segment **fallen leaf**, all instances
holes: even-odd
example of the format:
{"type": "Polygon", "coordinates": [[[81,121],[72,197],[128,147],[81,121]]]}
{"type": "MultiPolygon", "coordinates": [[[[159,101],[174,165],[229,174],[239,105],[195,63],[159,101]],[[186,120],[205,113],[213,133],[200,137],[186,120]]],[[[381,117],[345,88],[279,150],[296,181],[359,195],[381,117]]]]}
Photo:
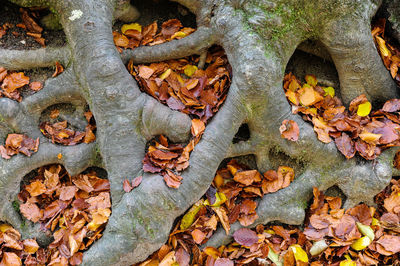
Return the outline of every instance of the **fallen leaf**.
{"type": "Polygon", "coordinates": [[[281,137],[287,139],[291,141],[297,141],[299,137],[299,128],[296,122],[292,120],[284,120],[282,123],[282,124],[279,129],[281,134],[281,137]]]}
{"type": "Polygon", "coordinates": [[[253,244],[258,242],[258,238],[257,234],[253,231],[247,228],[242,228],[238,230],[233,234],[233,236],[234,240],[239,244],[243,246],[250,246],[253,244]]]}

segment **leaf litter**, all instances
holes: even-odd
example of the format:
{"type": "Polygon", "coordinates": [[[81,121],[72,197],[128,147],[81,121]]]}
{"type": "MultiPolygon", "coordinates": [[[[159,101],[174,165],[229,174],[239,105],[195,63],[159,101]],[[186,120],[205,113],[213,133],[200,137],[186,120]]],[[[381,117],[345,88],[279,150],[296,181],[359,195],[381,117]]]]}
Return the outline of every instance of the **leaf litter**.
{"type": "Polygon", "coordinates": [[[47,248],[40,247],[35,239],[21,240],[21,235],[8,224],[0,224],[0,265],[79,265],[82,261],[83,252],[95,241],[100,238],[111,213],[110,186],[109,181],[98,177],[94,171],[71,177],[61,165],[52,165],[39,168],[36,176],[23,186],[18,196],[20,202],[19,209],[21,214],[27,219],[35,223],[40,223],[41,230],[52,232],[54,240],[47,248]]]}

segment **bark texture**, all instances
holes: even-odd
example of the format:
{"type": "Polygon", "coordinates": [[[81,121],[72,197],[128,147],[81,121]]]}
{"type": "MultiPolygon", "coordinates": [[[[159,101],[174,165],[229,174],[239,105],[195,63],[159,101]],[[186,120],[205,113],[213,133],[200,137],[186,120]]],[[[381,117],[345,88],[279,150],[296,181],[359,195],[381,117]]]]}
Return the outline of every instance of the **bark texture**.
{"type": "MultiPolygon", "coordinates": [[[[21,6],[46,6],[56,13],[66,35],[68,44],[61,48],[48,48],[31,51],[16,51],[0,50],[0,65],[10,69],[22,69],[51,66],[56,60],[63,63],[68,69],[59,76],[46,82],[44,89],[19,103],[6,99],[0,99],[0,141],[11,131],[27,133],[32,137],[40,137],[39,152],[29,158],[18,155],[9,160],[0,160],[0,194],[5,196],[1,199],[0,220],[8,222],[23,232],[24,237],[39,236],[36,229],[27,221],[23,221],[12,206],[19,191],[19,183],[27,173],[43,165],[61,162],[71,174],[76,174],[91,166],[103,167],[108,173],[111,185],[112,213],[103,237],[84,253],[84,265],[129,265],[143,260],[165,242],[175,219],[200,198],[207,190],[221,161],[227,157],[255,154],[258,168],[262,171],[270,169],[273,152],[279,151],[304,165],[306,170],[288,187],[275,193],[266,195],[259,204],[257,212],[260,217],[254,225],[275,220],[291,224],[302,224],[304,217],[304,209],[314,186],[322,190],[338,184],[347,197],[346,206],[350,207],[362,201],[371,204],[374,196],[388,184],[392,175],[393,149],[383,153],[377,160],[371,163],[356,158],[348,160],[338,152],[334,144],[324,144],[318,141],[311,126],[292,113],[281,86],[286,65],[299,44],[309,39],[323,44],[322,54],[333,61],[338,71],[343,99],[346,103],[363,92],[374,103],[397,97],[397,88],[381,61],[370,34],[370,22],[381,2],[374,0],[357,1],[353,0],[248,0],[176,0],[196,15],[198,30],[188,37],[151,47],[142,47],[119,54],[113,43],[112,26],[114,18],[137,14],[127,1],[115,0],[58,1],[54,0],[12,0],[21,6]],[[189,168],[183,172],[183,183],[178,190],[168,188],[160,176],[141,173],[146,143],[155,135],[164,134],[174,141],[185,141],[189,138],[191,122],[187,115],[171,110],[140,90],[124,65],[131,57],[137,63],[147,63],[201,53],[213,44],[221,45],[225,50],[232,68],[233,78],[226,102],[208,125],[203,137],[192,153],[189,168]],[[56,103],[69,103],[78,107],[88,103],[97,123],[97,140],[95,144],[82,144],[72,147],[64,147],[52,144],[39,132],[38,125],[41,112],[56,103]],[[280,137],[279,126],[285,118],[296,121],[300,128],[299,142],[290,142],[280,137]],[[122,187],[123,179],[143,175],[143,183],[130,193],[124,193],[122,187]],[[243,123],[249,124],[250,140],[232,144],[233,137],[243,123]],[[70,15],[77,11],[82,11],[81,17],[73,19],[70,15]],[[58,153],[64,154],[60,161],[57,157],[58,153]]],[[[210,242],[217,245],[230,239],[220,231],[210,242]]]]}

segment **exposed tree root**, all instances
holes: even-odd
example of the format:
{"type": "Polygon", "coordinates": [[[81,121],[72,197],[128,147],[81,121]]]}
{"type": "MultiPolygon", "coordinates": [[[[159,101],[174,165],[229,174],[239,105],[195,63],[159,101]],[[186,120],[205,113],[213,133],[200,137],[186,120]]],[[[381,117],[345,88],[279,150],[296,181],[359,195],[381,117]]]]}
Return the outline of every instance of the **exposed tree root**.
{"type": "Polygon", "coordinates": [[[131,58],[134,64],[158,62],[167,60],[180,58],[188,56],[195,54],[200,54],[206,49],[210,47],[215,41],[215,35],[211,29],[206,27],[202,27],[197,29],[194,33],[184,38],[179,40],[175,40],[158,45],[154,46],[144,46],[136,48],[133,50],[124,50],[122,54],[122,59],[126,64],[131,58]]]}
{"type": "MultiPolygon", "coordinates": [[[[103,164],[110,178],[112,201],[112,213],[103,237],[84,253],[84,265],[129,265],[143,260],[165,242],[175,219],[200,198],[210,186],[217,168],[223,158],[254,153],[260,171],[268,170],[271,164],[270,151],[277,150],[305,165],[307,170],[287,188],[265,196],[259,203],[257,224],[276,220],[297,225],[303,221],[306,202],[311,198],[313,186],[323,190],[337,184],[348,198],[347,208],[361,201],[369,203],[374,195],[387,185],[391,176],[393,151],[381,155],[375,165],[354,159],[346,161],[333,144],[325,145],[317,140],[311,126],[292,113],[282,88],[285,66],[298,45],[309,38],[318,39],[325,45],[338,69],[345,102],[361,93],[366,93],[374,102],[396,97],[395,86],[376,52],[369,29],[369,21],[377,7],[371,0],[361,4],[347,3],[345,11],[330,1],[320,0],[317,8],[309,1],[283,1],[274,5],[293,5],[294,12],[283,8],[282,19],[298,14],[290,23],[297,26],[286,30],[280,28],[284,23],[272,21],[265,15],[274,8],[269,2],[247,1],[176,0],[196,14],[199,26],[196,32],[182,39],[150,47],[141,47],[123,52],[122,57],[115,48],[111,31],[114,11],[118,0],[71,1],[48,1],[50,7],[60,14],[60,21],[66,34],[69,48],[51,49],[24,52],[16,51],[6,56],[4,51],[0,51],[0,65],[13,69],[50,66],[59,59],[68,67],[63,74],[46,82],[44,89],[19,104],[0,98],[0,114],[12,129],[42,138],[39,151],[30,158],[17,156],[8,161],[0,160],[0,192],[6,195],[0,217],[22,230],[21,221],[12,207],[22,178],[27,173],[45,164],[62,163],[72,176],[90,166],[103,164]],[[142,162],[145,152],[146,142],[156,135],[164,134],[174,141],[183,142],[189,138],[190,119],[187,115],[171,110],[140,90],[123,64],[132,58],[134,63],[148,63],[201,53],[215,43],[224,47],[232,68],[232,84],[225,103],[206,128],[202,139],[191,154],[190,167],[182,173],[183,182],[178,190],[168,188],[160,176],[142,173],[142,162]],[[72,147],[63,147],[51,144],[39,132],[37,124],[42,111],[54,104],[67,102],[79,107],[87,103],[97,122],[97,144],[82,144],[72,147]],[[300,127],[300,141],[290,142],[280,136],[279,127],[284,119],[295,120],[300,127]],[[248,124],[251,135],[250,140],[232,145],[232,139],[243,122],[248,124]],[[123,191],[123,179],[132,179],[139,175],[144,175],[142,184],[129,193],[123,191]],[[308,21],[310,14],[302,13],[303,5],[316,12],[334,14],[330,16],[316,16],[318,21],[308,21]],[[275,28],[282,31],[278,39],[271,30],[275,28]],[[76,18],[70,15],[81,11],[81,16],[76,18]],[[58,160],[59,152],[64,156],[58,160]],[[100,154],[103,162],[98,161],[100,154]]],[[[227,240],[226,236],[209,240],[216,245],[227,240]]],[[[21,0],[22,6],[46,2],[39,0],[30,2],[21,0]]],[[[239,226],[233,224],[231,233],[239,226]]],[[[26,229],[26,236],[34,230],[26,229]]]]}
{"type": "Polygon", "coordinates": [[[57,61],[66,66],[69,62],[71,53],[68,47],[52,48],[48,47],[34,50],[10,50],[0,49],[0,66],[4,67],[9,70],[15,70],[35,68],[44,67],[50,67],[55,66],[55,62],[57,61]]]}

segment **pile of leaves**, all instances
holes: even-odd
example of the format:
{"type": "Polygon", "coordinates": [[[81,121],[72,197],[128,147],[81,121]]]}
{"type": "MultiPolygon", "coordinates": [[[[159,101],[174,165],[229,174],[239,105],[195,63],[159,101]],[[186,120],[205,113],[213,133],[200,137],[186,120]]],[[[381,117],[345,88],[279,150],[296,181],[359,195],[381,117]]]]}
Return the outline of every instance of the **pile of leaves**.
{"type": "MultiPolygon", "coordinates": [[[[163,246],[160,250],[152,255],[143,265],[172,265],[175,261],[181,265],[214,265],[209,262],[215,262],[214,258],[221,257],[222,251],[209,247],[202,252],[198,246],[206,243],[209,238],[213,235],[219,224],[229,233],[231,223],[238,221],[244,226],[250,226],[258,217],[256,211],[257,204],[256,200],[262,198],[263,194],[274,192],[280,189],[288,186],[294,177],[294,173],[293,169],[283,166],[279,167],[277,172],[272,170],[265,172],[263,175],[256,170],[251,170],[246,166],[238,163],[233,160],[227,164],[225,168],[218,170],[213,182],[203,198],[193,205],[177,224],[170,235],[168,243],[163,246]]],[[[257,247],[257,251],[250,257],[238,259],[244,252],[236,252],[237,263],[245,263],[253,260],[256,255],[265,250],[265,245],[257,247]]]]}
{"type": "Polygon", "coordinates": [[[5,145],[0,145],[0,154],[3,159],[10,159],[12,155],[13,156],[18,154],[21,153],[27,156],[31,156],[33,152],[34,153],[37,152],[39,147],[39,137],[35,140],[34,140],[23,134],[9,134],[6,139],[5,145]]]}
{"type": "Polygon", "coordinates": [[[142,27],[143,26],[137,23],[127,24],[123,25],[121,29],[121,33],[115,31],[113,32],[114,42],[121,53],[123,49],[133,49],[139,46],[151,46],[159,44],[176,39],[180,39],[185,37],[195,31],[195,29],[187,27],[183,27],[180,21],[176,19],[172,19],[162,23],[160,31],[158,33],[158,26],[157,22],[153,22],[152,24],[142,27]]]}
{"type": "MultiPolygon", "coordinates": [[[[21,16],[22,22],[15,25],[8,23],[3,24],[2,27],[0,24],[0,38],[2,38],[6,33],[7,35],[7,31],[15,27],[26,30],[26,35],[31,37],[38,43],[43,47],[45,47],[45,40],[42,36],[43,29],[36,21],[39,17],[39,15],[37,11],[30,10],[28,9],[20,8],[19,12],[21,16]]],[[[12,31],[11,34],[15,36],[19,36],[21,34],[15,31],[12,31]]]]}
{"type": "Polygon", "coordinates": [[[147,152],[143,160],[143,169],[145,172],[160,173],[168,187],[177,188],[181,185],[182,177],[178,174],[189,166],[190,153],[199,141],[205,129],[205,123],[198,119],[193,119],[191,129],[192,137],[188,145],[180,144],[173,144],[169,142],[167,138],[162,135],[151,142],[147,152]]]}
{"type": "MultiPolygon", "coordinates": [[[[89,111],[84,114],[88,124],[85,129],[85,132],[74,130],[72,126],[68,128],[68,123],[66,120],[54,123],[46,122],[42,122],[40,125],[40,129],[43,134],[47,137],[51,139],[53,143],[65,145],[75,145],[81,143],[89,143],[94,142],[96,138],[94,133],[96,126],[92,113],[89,111]]],[[[51,117],[54,119],[58,117],[60,111],[56,110],[52,112],[51,117]]]]}
{"type": "Polygon", "coordinates": [[[373,37],[384,64],[387,69],[389,70],[392,77],[399,86],[400,84],[400,73],[397,71],[400,66],[400,52],[398,48],[390,44],[384,34],[386,21],[385,19],[379,19],[375,24],[373,28],[372,33],[373,37]]]}
{"type": "MultiPolygon", "coordinates": [[[[5,252],[10,252],[16,255],[10,255],[16,261],[19,256],[19,264],[13,265],[21,265],[21,259],[24,264],[38,264],[77,265],[81,263],[82,257],[82,251],[87,249],[94,241],[100,238],[111,213],[110,185],[108,180],[99,178],[95,171],[71,177],[61,165],[53,165],[39,168],[36,176],[23,186],[17,198],[22,202],[19,208],[22,215],[27,219],[35,223],[40,222],[42,230],[52,230],[54,241],[45,249],[32,249],[28,252],[23,251],[25,247],[16,237],[13,247],[9,244],[3,244],[4,253],[0,253],[0,258],[6,259],[5,252]]],[[[7,243],[6,238],[0,238],[0,243],[7,243]]]]}
{"type": "Polygon", "coordinates": [[[284,89],[287,97],[292,106],[292,112],[296,114],[298,113],[303,115],[304,120],[312,122],[315,131],[319,140],[325,143],[330,143],[333,139],[339,151],[348,159],[353,157],[357,153],[367,160],[373,160],[386,148],[400,145],[400,118],[399,114],[400,108],[400,99],[394,99],[387,101],[381,109],[371,112],[372,106],[364,94],[360,95],[351,102],[348,110],[344,107],[339,98],[335,96],[335,90],[331,87],[327,87],[319,86],[316,78],[312,75],[305,75],[306,83],[302,84],[291,72],[284,77],[284,89]]]}
{"type": "Polygon", "coordinates": [[[164,62],[148,64],[144,64],[135,66],[130,61],[128,68],[130,72],[138,82],[142,90],[155,98],[172,109],[180,111],[194,116],[205,122],[209,120],[217,111],[226,98],[231,80],[230,66],[222,49],[216,47],[208,51],[204,70],[199,68],[195,65],[199,63],[199,56],[192,56],[176,60],[169,60],[164,62]]]}
{"type": "Polygon", "coordinates": [[[27,85],[27,86],[31,91],[36,92],[42,89],[43,86],[41,82],[35,81],[30,83],[30,78],[26,76],[23,72],[16,72],[8,71],[4,68],[0,66],[0,97],[6,97],[20,102],[22,99],[20,90],[27,85]]]}

